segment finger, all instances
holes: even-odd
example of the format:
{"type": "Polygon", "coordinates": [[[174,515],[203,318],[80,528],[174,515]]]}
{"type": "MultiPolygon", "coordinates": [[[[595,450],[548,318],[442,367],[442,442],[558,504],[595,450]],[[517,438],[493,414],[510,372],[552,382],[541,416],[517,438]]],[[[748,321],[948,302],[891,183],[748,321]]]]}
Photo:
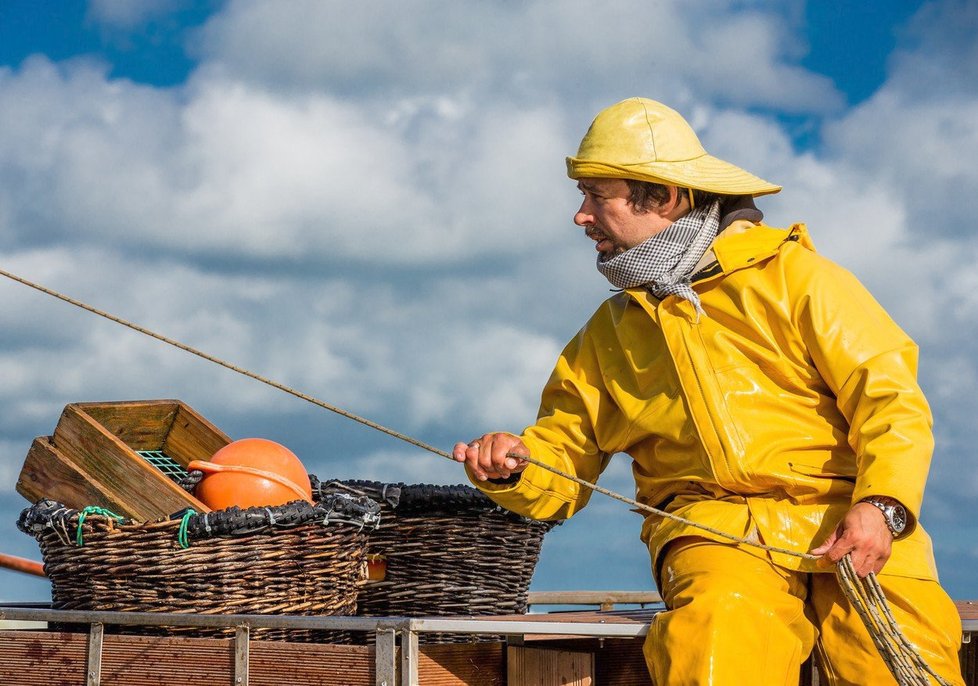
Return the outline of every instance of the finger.
{"type": "Polygon", "coordinates": [[[889,558],[889,553],[883,553],[874,549],[868,549],[863,555],[863,562],[856,571],[860,577],[864,577],[871,573],[880,573],[889,558]]]}
{"type": "Polygon", "coordinates": [[[467,465],[468,465],[472,474],[477,480],[481,481],[485,481],[490,477],[482,468],[477,462],[467,461],[467,465]]]}
{"type": "Polygon", "coordinates": [[[875,558],[870,556],[861,556],[859,565],[854,565],[858,578],[865,578],[873,569],[875,561],[875,558]]]}
{"type": "Polygon", "coordinates": [[[822,555],[830,549],[834,542],[833,540],[827,540],[818,546],[810,550],[810,554],[815,555],[822,555]]]}
{"type": "Polygon", "coordinates": [[[509,446],[498,444],[495,448],[493,456],[498,471],[503,474],[504,478],[509,476],[512,470],[517,468],[519,463],[517,459],[509,456],[508,451],[509,446]]]}
{"type": "Polygon", "coordinates": [[[462,462],[466,462],[466,452],[469,446],[469,444],[461,442],[457,442],[453,448],[452,456],[455,461],[462,462]]]}
{"type": "Polygon", "coordinates": [[[463,456],[461,460],[464,462],[474,478],[480,481],[484,481],[489,478],[487,474],[480,463],[480,439],[476,439],[466,443],[458,443],[455,448],[456,455],[460,452],[463,456]]]}
{"type": "Polygon", "coordinates": [[[816,547],[809,551],[810,553],[816,555],[825,555],[838,541],[840,536],[840,532],[839,528],[836,528],[816,547]]]}
{"type": "Polygon", "coordinates": [[[512,470],[521,469],[525,467],[529,464],[525,458],[526,456],[520,453],[524,452],[522,444],[518,444],[509,448],[506,454],[506,459],[505,463],[506,467],[512,470]]]}
{"type": "Polygon", "coordinates": [[[494,436],[490,434],[486,434],[481,439],[477,439],[472,447],[478,452],[478,464],[482,473],[486,475],[486,479],[491,478],[496,478],[498,475],[497,465],[493,458],[494,446],[494,436]]]}
{"type": "Polygon", "coordinates": [[[514,439],[511,435],[502,433],[491,436],[492,442],[490,451],[493,468],[504,478],[510,476],[511,470],[517,468],[519,464],[518,460],[510,456],[510,452],[514,446],[514,439]]]}
{"type": "Polygon", "coordinates": [[[832,562],[836,563],[855,549],[855,545],[847,542],[838,541],[825,554],[832,562]]]}

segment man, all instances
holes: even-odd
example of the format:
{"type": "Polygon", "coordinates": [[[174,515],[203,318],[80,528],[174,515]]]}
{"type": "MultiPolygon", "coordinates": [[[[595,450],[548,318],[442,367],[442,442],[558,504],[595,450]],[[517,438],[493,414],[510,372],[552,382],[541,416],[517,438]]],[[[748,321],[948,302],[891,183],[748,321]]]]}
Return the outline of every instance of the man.
{"type": "Polygon", "coordinates": [[[589,490],[515,456],[529,456],[593,482],[615,452],[631,455],[638,501],[739,538],[822,557],[819,561],[738,544],[698,527],[653,515],[646,517],[641,536],[650,549],[653,573],[668,609],[653,621],[644,649],[654,684],[796,684],[801,663],[816,647],[827,684],[894,684],[861,621],[844,596],[831,566],[848,553],[860,577],[876,572],[899,624],[930,666],[952,683],[962,684],[957,658],[961,628],[956,608],[938,584],[929,538],[917,521],[933,445],[930,411],[916,381],[916,347],[850,273],[816,254],[803,224],[782,230],[763,225],[752,198],[781,188],[707,154],[681,115],[657,102],[633,97],[599,113],[567,167],[584,197],[574,220],[596,244],[598,269],[621,291],[607,300],[563,351],[543,394],[538,420],[520,436],[492,432],[453,450],[475,484],[502,506],[537,519],[568,518],[589,502],[589,490]]]}

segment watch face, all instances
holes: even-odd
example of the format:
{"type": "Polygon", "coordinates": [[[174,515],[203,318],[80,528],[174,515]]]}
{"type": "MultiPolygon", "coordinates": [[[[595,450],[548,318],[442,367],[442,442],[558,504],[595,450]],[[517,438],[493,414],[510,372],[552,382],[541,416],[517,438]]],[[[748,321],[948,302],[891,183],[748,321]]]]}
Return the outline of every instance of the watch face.
{"type": "Polygon", "coordinates": [[[905,509],[901,506],[894,506],[889,508],[887,513],[889,522],[892,529],[896,534],[902,533],[907,524],[907,515],[905,509]]]}

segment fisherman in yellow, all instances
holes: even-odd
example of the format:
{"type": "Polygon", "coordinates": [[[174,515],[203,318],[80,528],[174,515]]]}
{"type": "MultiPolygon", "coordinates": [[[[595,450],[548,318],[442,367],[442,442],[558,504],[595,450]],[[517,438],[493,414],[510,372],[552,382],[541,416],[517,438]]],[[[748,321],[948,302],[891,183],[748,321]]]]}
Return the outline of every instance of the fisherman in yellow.
{"type": "Polygon", "coordinates": [[[453,449],[472,481],[501,506],[536,519],[564,519],[586,506],[590,490],[513,455],[527,456],[594,482],[614,453],[631,456],[638,501],[738,538],[821,557],[815,560],[739,544],[695,526],[650,514],[640,533],[650,552],[654,577],[668,608],[652,622],[644,651],[655,686],[702,684],[797,684],[801,662],[816,648],[826,683],[859,685],[896,683],[833,573],[833,564],[848,553],[859,577],[875,572],[899,625],[929,666],[950,683],[963,684],[958,664],[961,624],[954,605],[938,583],[930,540],[917,521],[933,446],[930,411],[916,380],[917,347],[850,273],[816,253],[803,224],[784,229],[765,226],[752,198],[778,192],[781,188],[706,153],[693,130],[677,112],[655,101],[633,97],[599,112],[567,168],[584,197],[574,220],[596,244],[598,269],[619,291],[603,303],[562,353],[544,390],[537,421],[520,435],[490,433],[453,449]]]}

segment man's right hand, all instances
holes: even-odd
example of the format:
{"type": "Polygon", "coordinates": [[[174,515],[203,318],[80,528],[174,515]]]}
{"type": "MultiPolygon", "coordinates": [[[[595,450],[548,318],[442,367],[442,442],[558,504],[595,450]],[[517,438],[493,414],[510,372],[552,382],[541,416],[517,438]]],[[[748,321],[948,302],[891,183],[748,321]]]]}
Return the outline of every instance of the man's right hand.
{"type": "Polygon", "coordinates": [[[467,443],[456,443],[452,454],[455,460],[466,464],[476,479],[482,481],[493,479],[504,479],[524,470],[528,463],[507,454],[528,456],[529,452],[524,443],[516,436],[506,433],[490,433],[467,443]]]}

